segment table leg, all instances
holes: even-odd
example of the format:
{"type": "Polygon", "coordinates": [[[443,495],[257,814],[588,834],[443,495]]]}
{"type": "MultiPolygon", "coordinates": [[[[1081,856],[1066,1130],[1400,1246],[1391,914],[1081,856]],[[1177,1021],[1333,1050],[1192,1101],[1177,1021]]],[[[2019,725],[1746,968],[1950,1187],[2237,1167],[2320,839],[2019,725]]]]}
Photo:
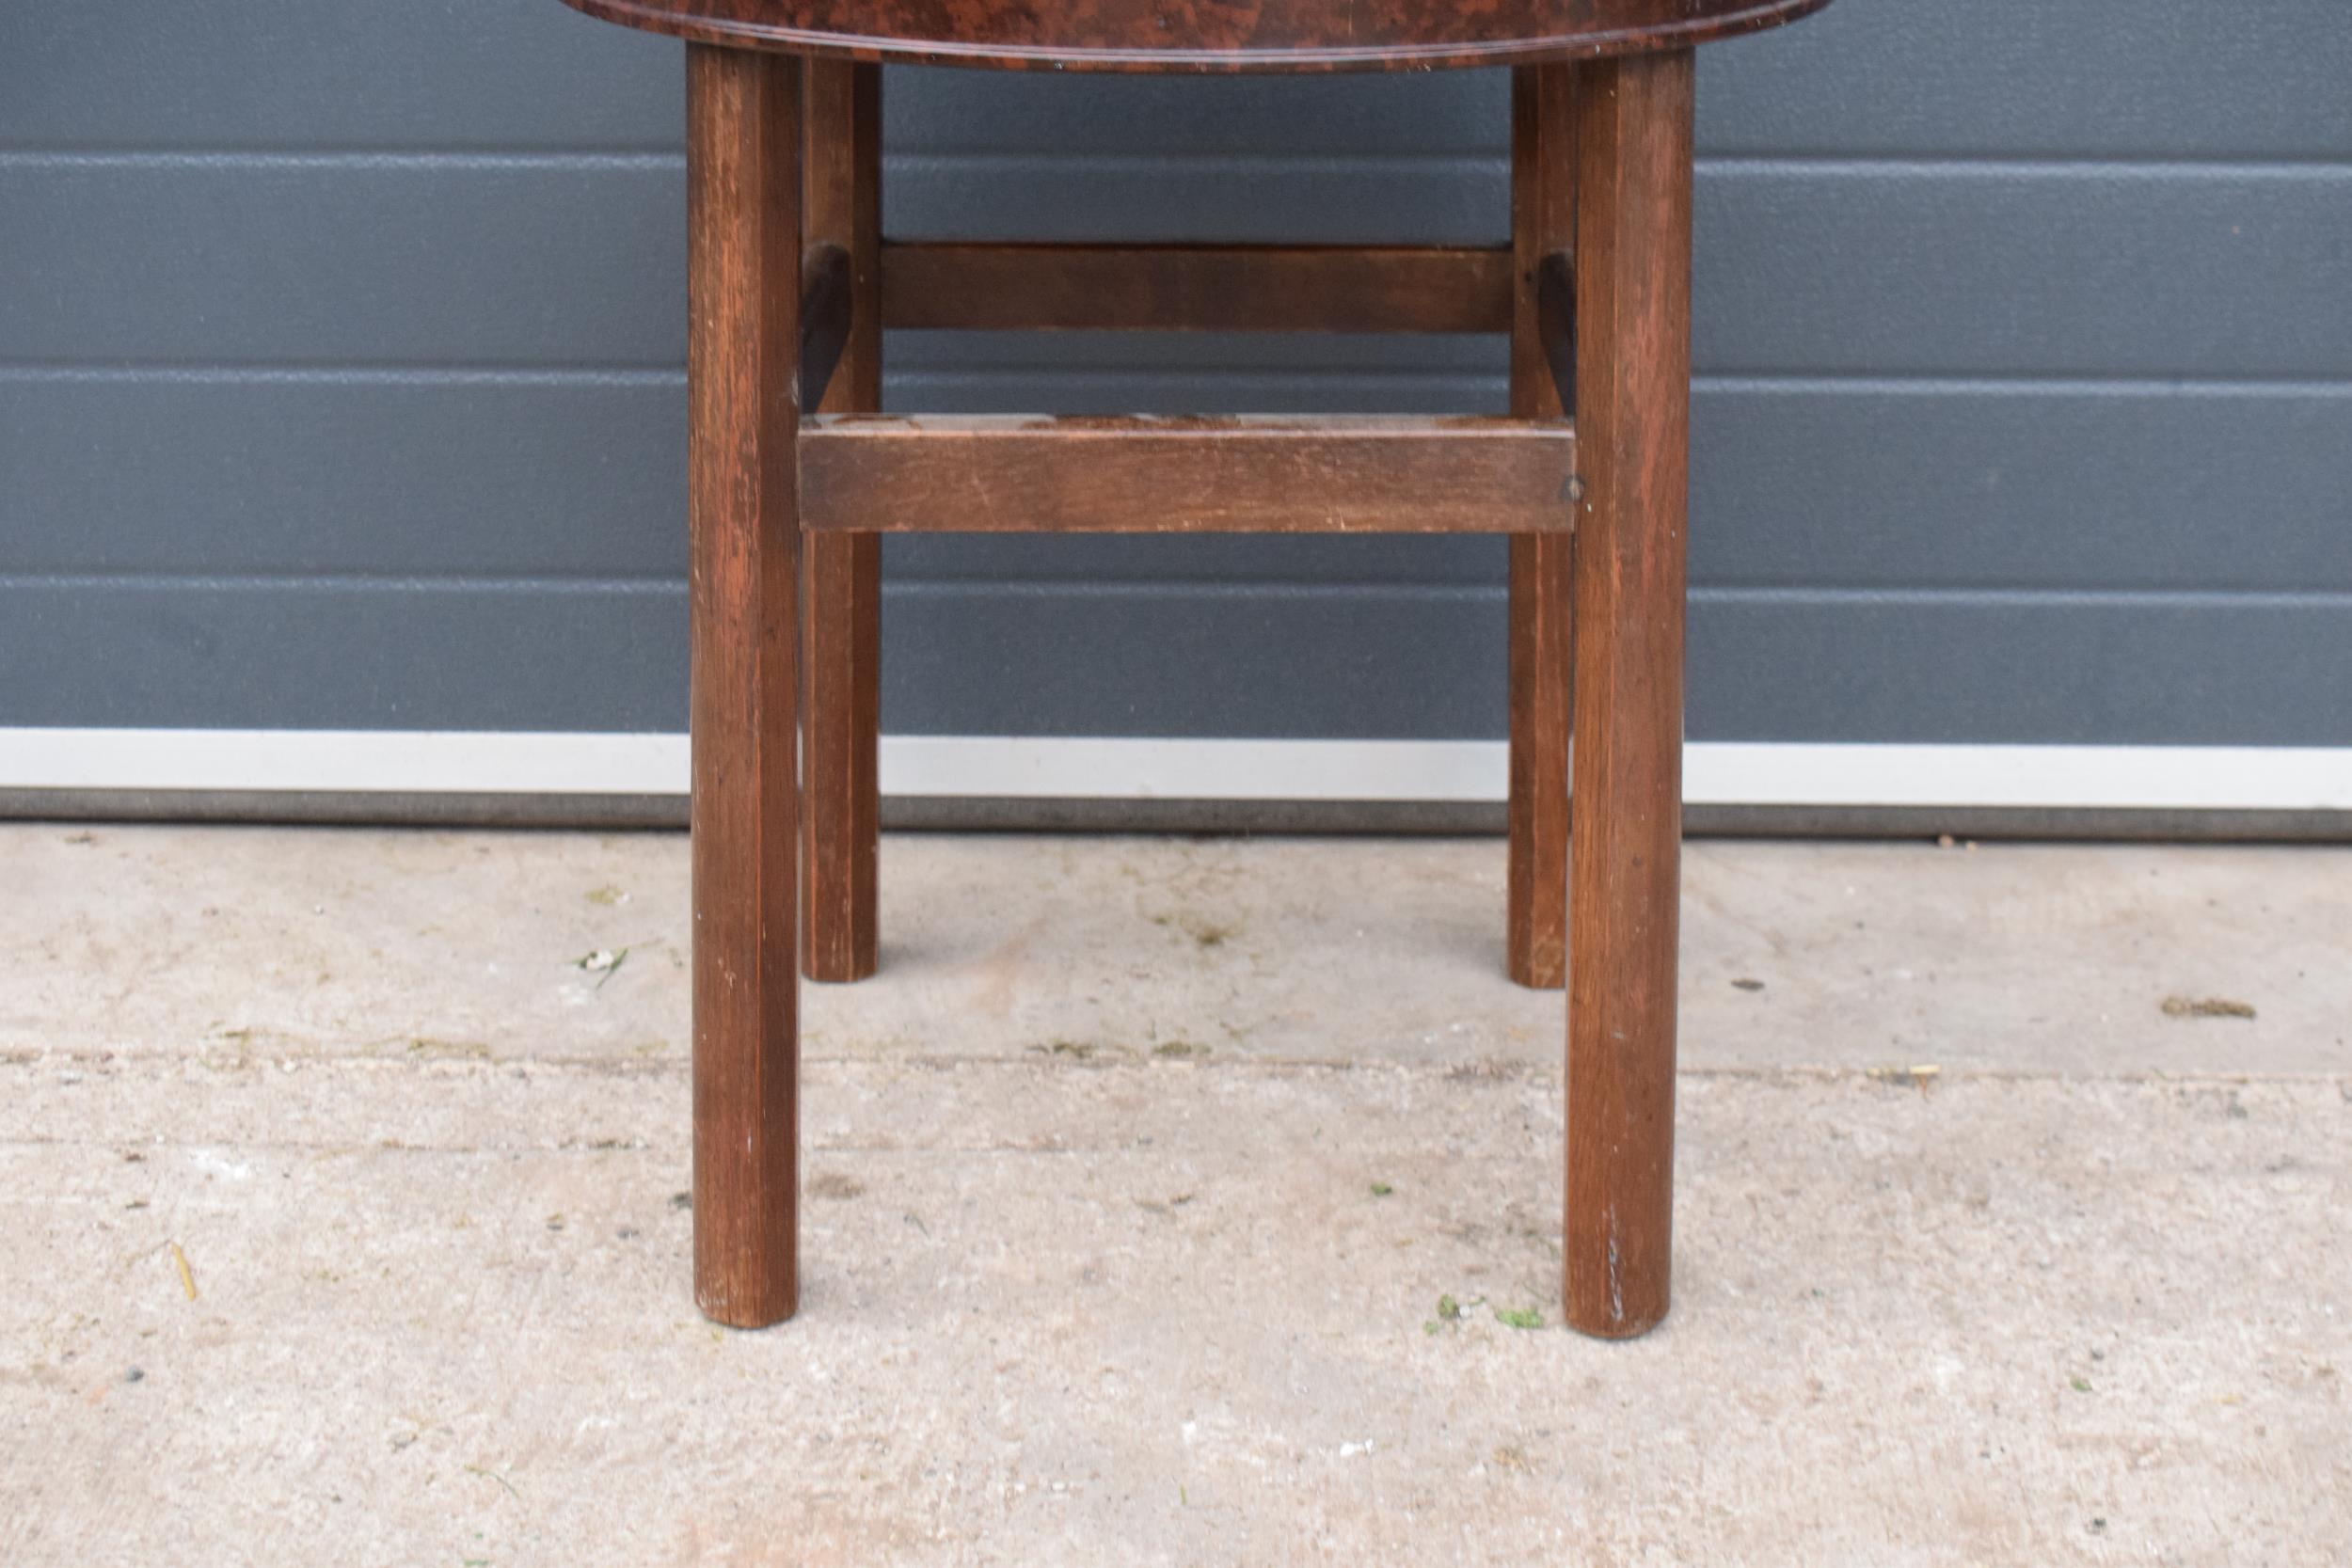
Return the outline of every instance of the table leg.
{"type": "MultiPolygon", "coordinates": [[[[1565,984],[1566,968],[1571,678],[1571,541],[1567,536],[1526,534],[1509,540],[1509,776],[1506,950],[1508,974],[1520,985],[1556,990],[1565,984]]],[[[1558,64],[1516,68],[1512,77],[1512,181],[1514,293],[1509,411],[1519,418],[1558,419],[1564,414],[1539,326],[1538,269],[1546,257],[1574,248],[1574,68],[1558,64]]]]}
{"type": "Polygon", "coordinates": [[[1690,334],[1692,56],[1683,51],[1607,59],[1578,68],[1577,458],[1584,491],[1573,549],[1575,642],[1573,784],[1578,816],[1572,847],[1564,1264],[1565,1314],[1572,1327],[1601,1337],[1633,1337],[1660,1322],[1669,1306],[1678,913],[1690,334]]]}
{"type": "Polygon", "coordinates": [[[800,531],[795,511],[801,266],[799,63],[789,55],[691,45],[688,52],[689,329],[694,1265],[697,1303],[717,1323],[753,1328],[790,1317],[797,1304],[797,740],[800,531]]]}
{"type": "MultiPolygon", "coordinates": [[[[878,777],[881,541],[873,533],[819,533],[806,538],[805,972],[812,980],[848,983],[871,975],[877,968],[878,777]]],[[[837,246],[850,257],[851,310],[849,336],[820,408],[829,413],[880,411],[882,336],[880,312],[881,68],[831,59],[810,59],[806,66],[806,245],[837,246]]]]}

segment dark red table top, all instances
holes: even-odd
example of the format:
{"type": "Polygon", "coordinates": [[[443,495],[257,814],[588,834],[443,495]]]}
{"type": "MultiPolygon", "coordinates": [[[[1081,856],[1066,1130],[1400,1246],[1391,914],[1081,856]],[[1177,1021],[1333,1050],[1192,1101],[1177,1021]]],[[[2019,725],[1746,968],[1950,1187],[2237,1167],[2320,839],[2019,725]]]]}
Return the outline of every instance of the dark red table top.
{"type": "Polygon", "coordinates": [[[708,43],[776,49],[867,60],[1065,70],[1215,73],[1352,70],[1419,70],[1559,60],[1688,46],[1779,24],[1819,9],[1829,0],[565,0],[577,9],[606,20],[708,43]]]}

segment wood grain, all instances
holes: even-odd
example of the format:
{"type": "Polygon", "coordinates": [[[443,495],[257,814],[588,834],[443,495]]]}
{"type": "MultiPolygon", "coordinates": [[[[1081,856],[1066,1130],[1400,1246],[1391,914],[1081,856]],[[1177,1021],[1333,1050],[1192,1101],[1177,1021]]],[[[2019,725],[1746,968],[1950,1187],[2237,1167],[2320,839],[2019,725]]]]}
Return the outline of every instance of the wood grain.
{"type": "Polygon", "coordinates": [[[1583,490],[1574,551],[1575,690],[1573,769],[1577,819],[1572,846],[1564,1268],[1566,1321],[1586,1333],[1616,1338],[1645,1332],[1668,1311],[1672,1212],[1690,368],[1692,59],[1684,51],[1581,67],[1578,76],[1577,397],[1583,490]]]}
{"type": "Polygon", "coordinates": [[[1572,520],[1566,499],[1575,460],[1573,435],[1565,424],[1486,418],[1374,417],[1289,418],[1119,418],[828,416],[807,426],[801,444],[803,524],[805,528],[977,532],[1486,532],[1565,530],[1572,520]]]}
{"type": "Polygon", "coordinates": [[[1779,24],[1818,9],[1828,0],[1484,0],[1473,6],[1454,0],[1253,0],[1248,4],[1170,4],[1166,0],[566,0],[577,9],[607,20],[709,43],[780,49],[891,63],[938,63],[1073,71],[1139,71],[1210,73],[1354,70],[1417,70],[1568,60],[1692,45],[1779,24]]]}
{"type": "Polygon", "coordinates": [[[882,316],[887,327],[938,329],[1105,329],[1442,333],[1502,332],[1510,328],[1512,306],[1511,254],[1500,247],[1359,246],[910,243],[885,245],[882,253],[882,316]]]}
{"type": "MultiPolygon", "coordinates": [[[[804,874],[805,972],[813,981],[851,982],[874,974],[878,963],[878,762],[881,643],[881,540],[871,533],[823,533],[806,537],[807,675],[804,771],[806,828],[804,874]]],[[[833,60],[811,60],[806,67],[806,226],[808,245],[844,255],[845,326],[839,364],[820,407],[834,413],[871,413],[881,408],[882,322],[880,307],[881,69],[833,60]]]]}
{"type": "MultiPolygon", "coordinates": [[[[1566,982],[1569,817],[1569,738],[1573,655],[1569,536],[1517,535],[1510,542],[1508,626],[1509,785],[1506,893],[1506,961],[1510,977],[1524,986],[1557,989],[1566,982]]],[[[1566,404],[1547,351],[1545,266],[1573,245],[1575,218],[1574,84],[1572,68],[1549,64],[1515,70],[1512,92],[1513,309],[1510,369],[1511,412],[1519,417],[1560,419],[1566,404]]]]}
{"type": "Polygon", "coordinates": [[[794,513],[801,277],[798,62],[787,56],[695,47],[688,51],[690,682],[691,777],[694,1273],[697,1300],[707,1316],[732,1326],[759,1326],[790,1316],[796,1307],[797,846],[796,744],[799,533],[794,513]]]}

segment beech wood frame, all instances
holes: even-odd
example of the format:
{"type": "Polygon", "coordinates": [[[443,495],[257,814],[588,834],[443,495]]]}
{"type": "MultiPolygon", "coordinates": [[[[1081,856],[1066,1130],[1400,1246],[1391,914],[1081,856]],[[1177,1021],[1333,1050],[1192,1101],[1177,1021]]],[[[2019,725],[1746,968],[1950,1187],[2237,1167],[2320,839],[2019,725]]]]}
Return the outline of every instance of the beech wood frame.
{"type": "Polygon", "coordinates": [[[1607,1338],[1639,1334],[1665,1315],[1669,1274],[1689,351],[1692,55],[1687,49],[1514,69],[1512,244],[1495,247],[892,244],[880,233],[880,68],[699,43],[689,45],[690,337],[696,1295],[707,1316],[741,1327],[779,1322],[797,1307],[797,978],[852,981],[875,971],[881,531],[1483,531],[1509,533],[1511,769],[1505,963],[1521,984],[1569,988],[1563,1294],[1570,1324],[1607,1338]],[[1501,418],[1169,420],[886,417],[880,413],[882,333],[886,328],[1507,332],[1512,355],[1510,414],[1501,418]],[[1571,764],[1581,831],[1568,832],[1571,764]]]}

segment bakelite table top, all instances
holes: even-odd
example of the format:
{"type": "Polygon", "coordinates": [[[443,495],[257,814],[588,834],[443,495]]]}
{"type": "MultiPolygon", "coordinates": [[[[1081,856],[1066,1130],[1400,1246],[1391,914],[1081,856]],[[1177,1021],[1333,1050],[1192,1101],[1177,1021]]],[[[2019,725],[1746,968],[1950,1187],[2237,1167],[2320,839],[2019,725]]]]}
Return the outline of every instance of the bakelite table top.
{"type": "Polygon", "coordinates": [[[1829,0],[565,0],[591,16],[707,43],[776,49],[863,60],[1058,70],[1220,73],[1355,70],[1420,70],[1563,60],[1692,45],[1791,21],[1821,8],[1829,0]]]}

